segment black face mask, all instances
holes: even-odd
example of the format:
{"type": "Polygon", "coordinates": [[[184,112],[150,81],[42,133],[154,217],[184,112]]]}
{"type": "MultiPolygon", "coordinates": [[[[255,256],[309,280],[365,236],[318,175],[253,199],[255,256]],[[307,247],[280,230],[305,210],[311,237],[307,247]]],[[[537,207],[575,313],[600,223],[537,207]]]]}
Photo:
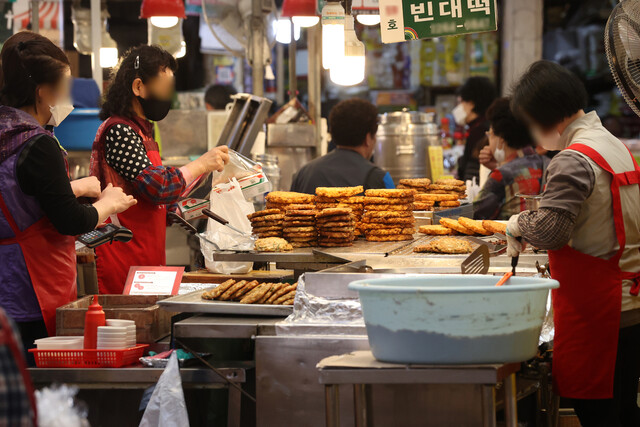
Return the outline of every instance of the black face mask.
{"type": "Polygon", "coordinates": [[[137,98],[140,103],[145,116],[148,120],[155,121],[159,121],[164,119],[167,115],[169,111],[172,104],[172,100],[164,100],[151,96],[147,99],[137,96],[137,98]]]}

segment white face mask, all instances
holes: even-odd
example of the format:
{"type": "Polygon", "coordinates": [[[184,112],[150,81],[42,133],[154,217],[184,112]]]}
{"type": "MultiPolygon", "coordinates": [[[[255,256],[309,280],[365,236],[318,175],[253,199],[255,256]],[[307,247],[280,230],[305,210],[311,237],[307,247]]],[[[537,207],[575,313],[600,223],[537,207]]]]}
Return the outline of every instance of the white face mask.
{"type": "Polygon", "coordinates": [[[533,137],[536,141],[538,145],[543,147],[544,149],[552,151],[557,151],[561,150],[566,147],[561,146],[561,137],[560,132],[554,131],[547,133],[543,133],[539,128],[533,128],[531,132],[533,137]]]}
{"type": "Polygon", "coordinates": [[[497,146],[493,152],[493,156],[499,165],[504,163],[504,162],[506,158],[506,154],[504,148],[504,143],[502,143],[502,149],[497,146]]]}
{"type": "Polygon", "coordinates": [[[60,125],[60,124],[74,109],[73,105],[69,101],[65,101],[50,107],[51,117],[48,122],[47,125],[56,127],[60,125]]]}
{"type": "Polygon", "coordinates": [[[452,114],[456,123],[457,124],[461,126],[462,126],[466,124],[466,120],[467,114],[461,102],[452,110],[452,114]]]}

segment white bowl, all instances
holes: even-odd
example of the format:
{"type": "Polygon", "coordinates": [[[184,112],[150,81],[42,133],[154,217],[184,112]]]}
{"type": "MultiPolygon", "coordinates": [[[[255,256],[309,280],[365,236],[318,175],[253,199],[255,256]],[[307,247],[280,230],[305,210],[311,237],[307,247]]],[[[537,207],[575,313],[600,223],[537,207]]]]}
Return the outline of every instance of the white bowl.
{"type": "Polygon", "coordinates": [[[115,319],[106,319],[106,326],[123,327],[134,326],[135,328],[135,323],[133,320],[115,319]]]}
{"type": "Polygon", "coordinates": [[[123,326],[99,326],[98,328],[98,332],[117,333],[115,332],[125,333],[127,332],[127,328],[123,326]]]}

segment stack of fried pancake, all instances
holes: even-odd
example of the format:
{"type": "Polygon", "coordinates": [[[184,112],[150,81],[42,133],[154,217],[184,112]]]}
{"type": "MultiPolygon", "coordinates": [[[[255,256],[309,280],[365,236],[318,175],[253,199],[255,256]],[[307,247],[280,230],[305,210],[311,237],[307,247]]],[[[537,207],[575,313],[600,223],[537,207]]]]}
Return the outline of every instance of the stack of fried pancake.
{"type": "Polygon", "coordinates": [[[286,207],[283,225],[283,236],[294,248],[309,247],[315,246],[317,241],[316,219],[315,216],[317,212],[314,204],[291,204],[286,207]]]}
{"type": "Polygon", "coordinates": [[[316,190],[316,205],[319,210],[330,208],[347,208],[351,209],[356,223],[356,236],[359,232],[357,226],[360,223],[364,208],[363,202],[365,197],[361,196],[364,190],[362,186],[357,186],[353,187],[318,187],[316,190]]]}
{"type": "Polygon", "coordinates": [[[431,183],[431,180],[427,178],[415,178],[413,179],[400,179],[397,188],[400,189],[411,189],[415,190],[418,194],[427,192],[431,183]]]}
{"type": "Polygon", "coordinates": [[[450,179],[440,179],[435,181],[433,184],[429,185],[427,193],[429,195],[449,196],[448,197],[432,199],[436,202],[435,209],[436,211],[460,206],[459,200],[466,198],[466,186],[464,182],[460,180],[450,179]]]}
{"type": "Polygon", "coordinates": [[[248,215],[248,219],[250,220],[252,227],[252,233],[260,238],[273,237],[282,237],[283,229],[283,222],[284,216],[279,209],[268,209],[256,212],[248,215]]]}
{"type": "Polygon", "coordinates": [[[362,218],[362,222],[361,226],[368,241],[397,241],[412,240],[415,229],[415,219],[413,215],[413,203],[415,190],[411,189],[374,189],[365,191],[365,211],[362,218]]]}
{"type": "Polygon", "coordinates": [[[351,209],[347,208],[327,208],[318,212],[316,217],[318,234],[318,245],[324,247],[340,247],[351,246],[355,236],[354,232],[355,222],[351,209]]]}
{"type": "Polygon", "coordinates": [[[303,193],[279,191],[273,191],[266,195],[266,209],[279,209],[283,214],[287,206],[293,204],[312,204],[315,200],[315,196],[303,193]]]}

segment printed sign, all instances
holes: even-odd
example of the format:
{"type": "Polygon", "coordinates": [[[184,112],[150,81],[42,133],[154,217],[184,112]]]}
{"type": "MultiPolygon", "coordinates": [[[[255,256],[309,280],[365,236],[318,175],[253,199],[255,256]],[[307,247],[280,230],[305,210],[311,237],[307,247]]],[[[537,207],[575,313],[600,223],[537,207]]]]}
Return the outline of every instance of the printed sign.
{"type": "Polygon", "coordinates": [[[393,43],[411,40],[472,33],[477,33],[497,30],[497,11],[496,0],[380,0],[381,32],[383,43],[393,43]]]}
{"type": "Polygon", "coordinates": [[[132,266],[129,271],[125,288],[123,294],[126,295],[177,295],[178,293],[182,277],[184,271],[184,267],[174,267],[132,266]]]}

